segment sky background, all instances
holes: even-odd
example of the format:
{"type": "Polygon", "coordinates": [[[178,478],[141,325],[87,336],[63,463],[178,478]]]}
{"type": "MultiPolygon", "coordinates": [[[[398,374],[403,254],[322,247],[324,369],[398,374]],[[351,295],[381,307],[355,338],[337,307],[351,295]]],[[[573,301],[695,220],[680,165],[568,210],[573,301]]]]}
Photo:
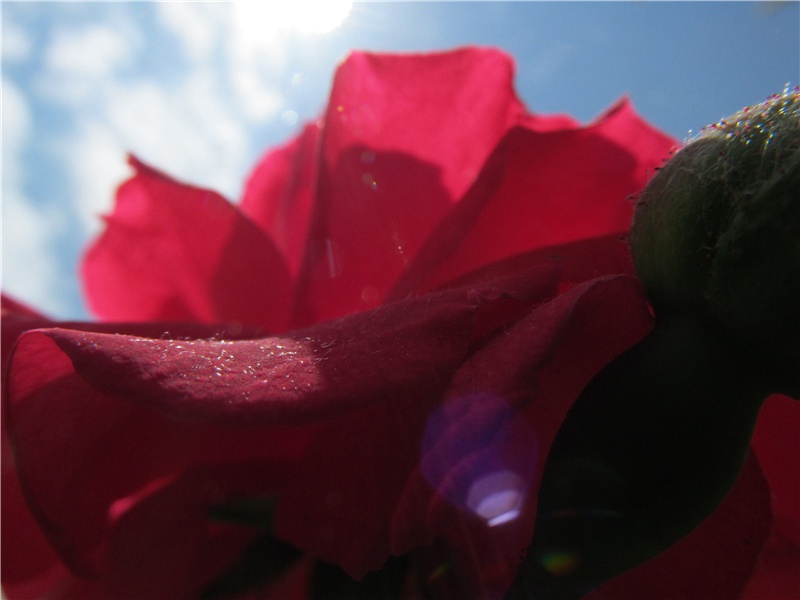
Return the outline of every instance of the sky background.
{"type": "Polygon", "coordinates": [[[349,50],[424,51],[474,44],[502,47],[517,60],[517,91],[531,112],[568,113],[587,123],[623,95],[630,96],[639,114],[678,139],[800,80],[800,19],[798,2],[353,2],[334,0],[277,2],[295,7],[294,14],[265,13],[270,1],[233,4],[216,2],[2,2],[2,269],[4,291],[56,318],[87,319],[77,273],[81,251],[102,230],[99,215],[111,211],[115,187],[128,175],[127,151],[182,180],[218,190],[235,203],[251,167],[265,150],[288,139],[323,110],[335,67],[349,50]]]}

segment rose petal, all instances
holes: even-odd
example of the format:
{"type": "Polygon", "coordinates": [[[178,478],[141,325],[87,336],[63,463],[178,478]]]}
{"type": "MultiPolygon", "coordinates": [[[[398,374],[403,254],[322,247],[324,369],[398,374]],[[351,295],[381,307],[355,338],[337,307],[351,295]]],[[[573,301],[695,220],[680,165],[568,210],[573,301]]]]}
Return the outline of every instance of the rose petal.
{"type": "Polygon", "coordinates": [[[800,545],[800,402],[785,396],[775,395],[768,399],[760,412],[753,439],[753,448],[769,482],[772,495],[772,509],[776,519],[776,524],[782,535],[793,541],[796,545],[800,545]]]}
{"type": "MultiPolygon", "coordinates": [[[[4,546],[15,551],[2,553],[2,572],[4,593],[10,598],[29,598],[46,596],[53,598],[108,598],[109,591],[105,584],[78,579],[63,566],[32,514],[24,498],[5,426],[2,431],[2,525],[0,529],[4,546]]],[[[2,301],[3,366],[5,370],[17,337],[25,331],[36,328],[55,326],[140,335],[149,335],[157,338],[171,329],[181,335],[234,337],[245,332],[227,330],[217,327],[155,323],[121,325],[115,324],[56,323],[4,295],[2,301]]],[[[74,453],[77,445],[75,439],[67,439],[67,453],[60,447],[57,455],[66,459],[59,467],[69,467],[69,451],[74,453]]],[[[88,496],[99,487],[96,482],[82,482],[86,487],[80,496],[88,496]]],[[[131,448],[124,448],[120,461],[129,460],[131,448]]],[[[67,497],[72,491],[61,491],[59,497],[67,497]]],[[[47,447],[46,443],[39,441],[36,445],[47,447]]],[[[101,451],[113,451],[109,446],[101,451]]],[[[4,385],[3,393],[5,398],[6,390],[4,385]]]]}
{"type": "Polygon", "coordinates": [[[209,523],[209,510],[230,498],[242,494],[280,489],[289,473],[287,463],[253,462],[195,466],[176,479],[137,499],[120,511],[113,510],[114,525],[110,540],[109,561],[104,577],[111,596],[121,598],[179,598],[200,597],[201,592],[221,573],[232,567],[258,535],[258,530],[219,523],[209,523]]]}
{"type": "MultiPolygon", "coordinates": [[[[217,423],[258,424],[297,423],[342,413],[381,397],[401,384],[412,386],[432,384],[449,376],[464,356],[473,332],[475,308],[504,293],[490,281],[475,289],[456,289],[388,305],[283,336],[240,341],[142,338],[65,329],[49,329],[27,334],[21,343],[23,356],[29,346],[41,346],[32,338],[45,336],[67,355],[78,375],[99,391],[149,406],[180,420],[202,420],[217,423]]],[[[530,286],[534,298],[553,289],[552,278],[546,272],[530,286]]],[[[24,379],[12,379],[12,387],[28,385],[24,379]]]]}
{"type": "Polygon", "coordinates": [[[770,487],[772,512],[774,517],[770,538],[763,548],[758,562],[743,597],[749,600],[760,600],[767,597],[772,600],[800,598],[800,579],[799,573],[800,556],[800,403],[788,397],[776,395],[767,400],[760,413],[753,439],[753,449],[761,464],[770,487]]]}
{"type": "Polygon", "coordinates": [[[307,240],[310,217],[315,197],[321,133],[320,125],[313,123],[306,126],[300,135],[285,145],[267,152],[249,176],[240,207],[243,213],[259,226],[281,251],[292,276],[297,277],[307,240]]]}
{"type": "Polygon", "coordinates": [[[392,534],[393,552],[401,553],[414,546],[428,543],[443,532],[460,541],[469,585],[488,598],[507,588],[514,575],[514,568],[530,540],[536,508],[536,490],[549,447],[571,403],[594,374],[612,358],[641,339],[653,325],[641,290],[633,278],[619,277],[590,282],[536,309],[467,362],[457,375],[448,393],[448,400],[429,420],[420,465],[409,482],[393,517],[392,534]]]}
{"type": "Polygon", "coordinates": [[[762,548],[757,564],[744,591],[741,595],[742,600],[795,600],[800,597],[800,580],[798,568],[800,564],[800,545],[784,537],[774,526],[771,535],[762,548]]]}
{"type": "Polygon", "coordinates": [[[393,283],[409,264],[443,215],[470,185],[497,141],[524,111],[512,88],[513,65],[508,56],[494,50],[470,48],[452,52],[405,56],[354,53],[338,68],[326,114],[314,208],[301,277],[295,323],[300,326],[380,304],[393,283]]]}
{"type": "MultiPolygon", "coordinates": [[[[448,377],[421,384],[411,376],[396,380],[378,395],[373,405],[338,419],[320,431],[297,470],[293,481],[282,496],[278,516],[278,526],[281,536],[315,556],[337,564],[357,578],[381,566],[390,554],[390,522],[399,497],[418,460],[421,436],[429,411],[440,402],[448,377]]],[[[550,269],[539,272],[529,270],[510,274],[491,285],[477,276],[469,295],[479,305],[476,318],[476,342],[487,335],[491,323],[495,334],[519,315],[518,306],[510,307],[506,300],[527,301],[527,311],[534,304],[552,296],[554,279],[550,269]]],[[[499,264],[494,271],[494,276],[504,272],[499,264]]]]}
{"type": "Polygon", "coordinates": [[[662,554],[642,565],[617,577],[590,594],[586,600],[621,600],[693,598],[716,599],[738,598],[749,578],[769,531],[771,520],[769,504],[769,489],[759,466],[751,452],[734,487],[714,513],[689,535],[662,554]]]}
{"type": "MultiPolygon", "coordinates": [[[[279,427],[277,423],[319,421],[367,403],[389,401],[393,389],[437,389],[461,363],[472,338],[475,313],[490,312],[492,301],[504,298],[508,293],[501,282],[484,282],[479,286],[447,291],[355,315],[286,338],[234,341],[183,339],[181,326],[172,327],[171,340],[58,328],[27,332],[20,340],[12,356],[6,410],[24,490],[40,523],[66,563],[86,573],[99,569],[106,556],[101,544],[109,532],[106,518],[110,505],[161,478],[173,475],[196,463],[243,459],[297,457],[314,434],[314,428],[279,427]],[[247,428],[224,426],[225,422],[241,424],[247,428]],[[261,376],[272,378],[264,385],[261,376]]],[[[554,291],[552,276],[545,271],[523,286],[512,277],[511,292],[535,301],[554,291]]],[[[196,325],[185,328],[196,334],[196,325]]]]}
{"type": "Polygon", "coordinates": [[[628,197],[641,189],[653,171],[667,156],[676,142],[642,120],[627,101],[621,101],[595,122],[586,127],[542,132],[520,126],[509,131],[489,158],[476,182],[459,205],[440,224],[396,288],[391,297],[400,297],[410,289],[429,289],[482,265],[516,255],[536,250],[565,266],[572,283],[580,283],[579,277],[631,272],[632,268],[626,244],[622,240],[629,227],[633,206],[628,197]],[[581,262],[588,257],[591,261],[586,265],[581,262]],[[581,247],[588,242],[592,249],[581,247]]]}
{"type": "Polygon", "coordinates": [[[418,457],[419,439],[428,409],[437,402],[445,386],[441,385],[420,389],[403,385],[381,399],[383,404],[370,407],[334,421],[322,431],[299,466],[294,480],[281,497],[277,518],[278,535],[314,556],[338,565],[357,580],[368,572],[380,568],[391,554],[389,525],[393,508],[418,457]]]}
{"type": "MultiPolygon", "coordinates": [[[[13,552],[3,551],[0,571],[5,593],[11,598],[26,596],[37,597],[52,587],[53,581],[59,582],[65,575],[56,555],[50,547],[27,507],[20,486],[6,427],[2,426],[2,432],[0,457],[2,468],[2,483],[0,490],[2,494],[0,532],[3,548],[14,548],[13,552]]],[[[7,363],[17,338],[26,330],[51,323],[48,319],[40,315],[28,307],[3,294],[2,299],[2,343],[2,372],[5,379],[7,363]]]]}
{"type": "Polygon", "coordinates": [[[176,422],[141,405],[101,393],[76,374],[69,359],[46,334],[36,331],[23,336],[13,355],[8,383],[9,391],[5,412],[21,484],[31,510],[61,559],[78,573],[89,574],[102,571],[106,550],[104,543],[110,536],[109,511],[114,502],[137,493],[154,481],[171,476],[199,463],[214,463],[236,460],[290,460],[299,456],[313,434],[313,429],[270,427],[240,429],[214,424],[176,422]]]}
{"type": "Polygon", "coordinates": [[[88,251],[84,259],[82,271],[89,304],[95,313],[108,320],[183,320],[203,322],[234,322],[262,326],[272,331],[286,328],[292,287],[289,275],[281,255],[263,232],[223,198],[214,192],[182,184],[131,158],[136,174],[119,188],[115,210],[107,219],[107,229],[88,251]]]}
{"type": "Polygon", "coordinates": [[[370,150],[404,153],[440,168],[442,185],[450,202],[457,200],[472,182],[484,161],[506,130],[524,114],[524,109],[513,88],[514,62],[506,53],[490,48],[468,47],[445,52],[400,56],[396,55],[355,52],[340,66],[336,74],[326,115],[326,137],[322,158],[330,165],[335,164],[341,152],[352,147],[367,146],[370,150]]]}
{"type": "MultiPolygon", "coordinates": [[[[407,383],[386,391],[389,400],[331,423],[316,439],[300,466],[297,477],[285,492],[279,509],[278,522],[280,534],[311,554],[336,563],[356,577],[379,567],[391,553],[400,554],[417,545],[429,543],[431,535],[427,522],[419,530],[414,523],[405,529],[405,523],[423,520],[427,508],[410,515],[397,516],[397,504],[419,459],[425,425],[439,401],[441,387],[421,388],[407,383]]],[[[650,320],[637,285],[631,279],[597,285],[597,291],[584,294],[583,299],[557,312],[560,317],[574,312],[574,326],[586,333],[589,327],[587,314],[603,306],[604,319],[596,322],[601,326],[615,322],[612,316],[624,310],[628,324],[621,328],[617,323],[605,338],[608,346],[585,346],[586,358],[578,369],[599,369],[611,348],[620,351],[650,326],[650,320]]],[[[484,351],[490,358],[467,369],[471,375],[459,373],[458,382],[482,375],[480,381],[471,382],[479,387],[496,385],[498,392],[521,401],[529,388],[519,385],[522,372],[531,364],[515,357],[523,347],[535,346],[539,360],[549,360],[552,343],[544,341],[557,334],[543,324],[529,318],[530,328],[503,346],[503,352],[484,351]],[[509,370],[519,376],[510,378],[509,370]]],[[[480,427],[485,413],[474,416],[473,426],[480,427]]],[[[549,367],[552,374],[565,367],[558,361],[549,367]]],[[[578,349],[579,342],[570,335],[567,346],[578,349]]],[[[580,388],[580,379],[572,380],[576,396],[580,388]]],[[[536,312],[546,322],[547,309],[536,312]]],[[[468,440],[469,430],[459,430],[468,440]]],[[[500,337],[504,340],[512,334],[504,333],[500,337]]]]}

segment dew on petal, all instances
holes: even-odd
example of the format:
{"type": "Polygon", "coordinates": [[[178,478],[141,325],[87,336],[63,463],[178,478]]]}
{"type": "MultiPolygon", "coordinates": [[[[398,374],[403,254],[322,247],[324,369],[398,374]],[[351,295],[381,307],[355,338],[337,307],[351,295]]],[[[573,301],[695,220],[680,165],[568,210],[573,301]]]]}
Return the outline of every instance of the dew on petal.
{"type": "Polygon", "coordinates": [[[378,187],[377,182],[372,174],[368,172],[362,173],[362,179],[363,183],[373,191],[377,191],[378,187]]]}

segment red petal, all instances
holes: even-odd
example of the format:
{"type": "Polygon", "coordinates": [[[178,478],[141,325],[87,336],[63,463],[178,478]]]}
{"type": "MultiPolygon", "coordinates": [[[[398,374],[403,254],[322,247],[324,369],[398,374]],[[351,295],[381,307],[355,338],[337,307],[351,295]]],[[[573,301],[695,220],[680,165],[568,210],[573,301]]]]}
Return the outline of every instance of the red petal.
{"type": "MultiPolygon", "coordinates": [[[[14,550],[2,552],[2,579],[4,591],[10,598],[42,596],[65,576],[64,568],[60,566],[56,555],[50,547],[27,507],[20,486],[6,427],[2,427],[0,458],[2,462],[2,483],[0,487],[2,516],[0,527],[3,547],[14,550]]],[[[3,294],[2,299],[2,372],[5,379],[8,360],[17,338],[26,330],[50,324],[49,320],[29,308],[3,294]]]]}
{"type": "Polygon", "coordinates": [[[52,321],[26,306],[3,294],[0,298],[2,309],[2,327],[0,331],[2,338],[0,345],[2,352],[2,368],[3,376],[12,349],[18,337],[24,332],[28,330],[51,325],[52,321]]]}
{"type": "Polygon", "coordinates": [[[56,554],[50,546],[28,508],[22,493],[13,460],[11,448],[6,437],[4,428],[2,439],[2,494],[0,534],[2,535],[2,546],[7,550],[2,553],[2,565],[1,569],[3,588],[9,598],[26,597],[45,597],[46,593],[66,575],[64,567],[60,563],[56,554]]]}
{"type": "Polygon", "coordinates": [[[535,251],[565,267],[566,282],[579,283],[584,278],[632,271],[627,246],[621,239],[629,228],[633,206],[629,196],[638,192],[675,143],[638,117],[627,102],[622,102],[588,127],[546,131],[517,127],[507,134],[487,162],[478,179],[462,201],[434,231],[392,296],[401,297],[409,289],[429,289],[485,264],[519,254],[535,251]]]}
{"type": "Polygon", "coordinates": [[[198,597],[208,584],[233,565],[258,534],[256,529],[209,523],[209,509],[239,495],[279,489],[288,475],[287,464],[273,463],[246,462],[211,466],[200,465],[191,469],[175,480],[136,500],[130,507],[114,517],[114,526],[110,541],[109,566],[103,577],[115,597],[130,598],[166,599],[198,597]]]}
{"type": "MultiPolygon", "coordinates": [[[[391,553],[390,524],[400,495],[419,458],[421,436],[430,411],[439,403],[453,369],[447,372],[447,377],[420,382],[410,372],[382,391],[373,405],[332,422],[321,431],[296,471],[293,481],[282,496],[278,517],[279,532],[284,537],[311,554],[340,565],[356,578],[381,566],[391,553]]],[[[476,320],[481,326],[475,333],[482,337],[488,333],[488,327],[493,326],[495,334],[519,315],[517,306],[511,306],[505,301],[512,297],[519,302],[526,300],[529,311],[532,303],[551,297],[553,280],[551,272],[522,271],[511,274],[490,284],[477,278],[469,294],[473,301],[480,303],[476,320]]],[[[375,369],[374,356],[366,364],[375,369]]],[[[496,266],[495,275],[503,272],[502,266],[496,266]]],[[[405,320],[413,318],[409,310],[405,320]]],[[[434,296],[424,299],[427,305],[434,296]]]]}
{"type": "Polygon", "coordinates": [[[769,489],[757,462],[751,453],[734,487],[716,511],[688,536],[660,555],[639,567],[617,577],[589,595],[586,600],[639,600],[643,598],[667,600],[678,598],[701,598],[709,600],[722,600],[739,597],[750,576],[770,529],[769,489]]]}
{"type": "Polygon", "coordinates": [[[569,407],[592,376],[617,355],[644,337],[653,325],[638,283],[628,277],[618,277],[590,282],[538,308],[473,357],[457,374],[448,394],[448,400],[430,420],[419,468],[407,487],[393,520],[393,549],[397,554],[427,542],[449,530],[475,579],[472,583],[488,597],[509,584],[515,566],[531,538],[536,507],[536,492],[547,452],[569,407]]]}
{"type": "Polygon", "coordinates": [[[69,359],[44,332],[34,331],[23,336],[14,353],[7,381],[9,392],[5,411],[21,483],[30,507],[51,543],[65,562],[78,572],[90,573],[102,570],[110,532],[109,511],[115,501],[131,496],[159,479],[172,476],[193,465],[236,460],[289,459],[300,455],[313,432],[308,429],[271,427],[253,428],[230,428],[219,425],[177,422],[134,402],[129,402],[99,392],[76,374],[69,359]]]}
{"type": "Polygon", "coordinates": [[[742,600],[795,600],[800,597],[800,545],[786,538],[773,527],[772,533],[766,544],[762,548],[757,564],[745,589],[741,596],[742,600]]]}
{"type": "Polygon", "coordinates": [[[314,202],[319,161],[320,127],[315,123],[306,126],[300,135],[284,146],[267,152],[250,175],[240,207],[243,213],[259,226],[282,252],[288,267],[293,276],[297,275],[307,240],[311,212],[314,202]]]}
{"type": "Polygon", "coordinates": [[[501,51],[488,48],[464,48],[453,51],[413,55],[397,55],[354,52],[340,67],[336,74],[326,115],[326,137],[323,158],[333,165],[342,151],[355,146],[363,145],[374,151],[403,152],[440,168],[442,184],[451,201],[459,198],[470,184],[495,144],[510,126],[518,120],[525,110],[513,90],[513,60],[501,51]]]}
{"type": "Polygon", "coordinates": [[[788,397],[776,395],[768,399],[760,413],[753,440],[753,448],[770,486],[771,504],[774,520],[771,535],[760,556],[754,572],[743,596],[748,600],[760,600],[766,598],[773,600],[788,600],[800,597],[800,484],[800,403],[788,397]]]}
{"type": "Polygon", "coordinates": [[[3,316],[10,315],[22,316],[36,318],[44,318],[36,310],[26,305],[3,293],[1,297],[2,309],[3,316]]]}
{"type": "MultiPolygon", "coordinates": [[[[279,529],[282,535],[314,555],[335,562],[357,577],[380,566],[390,553],[400,554],[419,544],[426,544],[442,527],[425,523],[426,508],[407,507],[411,515],[396,507],[404,489],[413,497],[415,486],[430,489],[418,472],[410,489],[408,479],[415,471],[423,445],[423,430],[437,412],[441,389],[401,385],[388,392],[390,401],[332,423],[313,443],[292,485],[285,492],[279,512],[279,529]]],[[[540,362],[548,363],[544,377],[554,398],[540,397],[544,405],[555,402],[558,411],[567,411],[569,394],[577,395],[583,383],[610,358],[641,337],[650,328],[650,319],[637,284],[628,278],[598,284],[579,299],[556,301],[525,319],[528,328],[515,327],[499,336],[499,350],[486,349],[459,371],[457,380],[474,391],[494,390],[511,402],[520,402],[530,389],[525,376],[540,362]],[[560,344],[561,359],[552,361],[553,345],[560,344]],[[567,333],[552,328],[568,319],[567,333]],[[586,340],[604,340],[603,344],[586,344],[586,340]],[[582,357],[575,366],[570,366],[575,355],[582,357]],[[564,388],[564,381],[569,381],[569,389],[564,388]]],[[[462,450],[464,441],[472,438],[471,428],[492,427],[483,405],[477,402],[468,422],[459,422],[451,441],[462,450]]],[[[509,553],[518,552],[528,540],[520,535],[517,548],[507,549],[509,553]]],[[[512,443],[530,443],[530,437],[515,436],[512,443]]],[[[553,420],[550,434],[555,435],[558,419],[553,420]]],[[[509,451],[509,457],[524,456],[509,451]]],[[[463,391],[459,386],[452,393],[463,391]]]]}
{"type": "Polygon", "coordinates": [[[90,306],[99,315],[108,320],[183,320],[205,322],[236,322],[266,327],[269,331],[286,328],[292,284],[282,257],[262,231],[222,197],[210,191],[178,183],[131,157],[136,174],[119,188],[115,212],[107,218],[107,229],[86,254],[83,265],[83,275],[90,306]]]}
{"type": "MultiPolygon", "coordinates": [[[[108,510],[115,501],[129,496],[156,481],[199,463],[246,459],[296,457],[314,433],[313,428],[279,427],[276,423],[315,421],[343,413],[367,403],[387,401],[393,391],[400,388],[434,389],[449,378],[465,355],[473,334],[474,314],[507,293],[502,285],[488,281],[481,285],[410,300],[329,323],[289,337],[234,342],[209,339],[186,339],[183,334],[198,336],[197,326],[173,326],[171,339],[54,328],[29,332],[20,339],[12,357],[8,380],[7,418],[25,493],[38,519],[65,562],[84,572],[99,569],[105,560],[104,541],[109,537],[108,510]],[[236,423],[247,427],[227,427],[222,423],[236,423]]],[[[546,276],[511,288],[534,299],[553,291],[552,278],[546,276]]],[[[137,327],[157,336],[164,326],[150,324],[137,327]]]]}
{"type": "Polygon", "coordinates": [[[325,118],[317,194],[302,274],[301,299],[295,322],[306,324],[380,304],[393,283],[405,269],[443,215],[469,186],[496,143],[523,111],[512,87],[513,65],[508,56],[494,50],[469,48],[447,53],[405,56],[353,53],[337,72],[325,118]]]}
{"type": "Polygon", "coordinates": [[[295,479],[282,496],[277,517],[278,535],[314,556],[341,566],[353,577],[360,578],[370,571],[380,568],[390,555],[390,525],[392,512],[408,476],[412,472],[418,458],[420,433],[424,427],[425,415],[440,399],[444,385],[420,388],[403,385],[381,399],[384,404],[373,406],[333,422],[320,433],[297,470],[295,479]]]}
{"type": "Polygon", "coordinates": [[[768,399],[760,412],[753,440],[753,447],[769,483],[772,496],[772,508],[776,521],[776,526],[783,536],[800,546],[800,402],[785,396],[775,395],[768,399]]]}
{"type": "Polygon", "coordinates": [[[97,390],[153,408],[175,419],[247,425],[302,422],[342,413],[371,401],[404,382],[410,385],[446,377],[463,357],[472,333],[473,308],[467,304],[464,292],[462,303],[443,301],[427,304],[428,299],[394,305],[359,314],[287,336],[239,341],[155,339],[61,329],[41,330],[26,334],[20,343],[18,368],[12,375],[12,390],[23,390],[29,385],[22,366],[33,360],[30,352],[45,352],[46,338],[68,356],[78,375],[97,390]]]}

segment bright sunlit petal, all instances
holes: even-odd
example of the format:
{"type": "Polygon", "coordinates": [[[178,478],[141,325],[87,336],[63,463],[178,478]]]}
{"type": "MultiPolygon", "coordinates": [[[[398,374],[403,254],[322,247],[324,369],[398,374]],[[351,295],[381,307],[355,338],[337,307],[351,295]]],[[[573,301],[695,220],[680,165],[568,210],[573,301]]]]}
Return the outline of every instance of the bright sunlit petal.
{"type": "Polygon", "coordinates": [[[323,33],[332,30],[341,25],[350,12],[352,5],[352,0],[239,0],[234,6],[236,26],[240,33],[252,41],[277,31],[295,31],[305,33],[323,33]]]}

